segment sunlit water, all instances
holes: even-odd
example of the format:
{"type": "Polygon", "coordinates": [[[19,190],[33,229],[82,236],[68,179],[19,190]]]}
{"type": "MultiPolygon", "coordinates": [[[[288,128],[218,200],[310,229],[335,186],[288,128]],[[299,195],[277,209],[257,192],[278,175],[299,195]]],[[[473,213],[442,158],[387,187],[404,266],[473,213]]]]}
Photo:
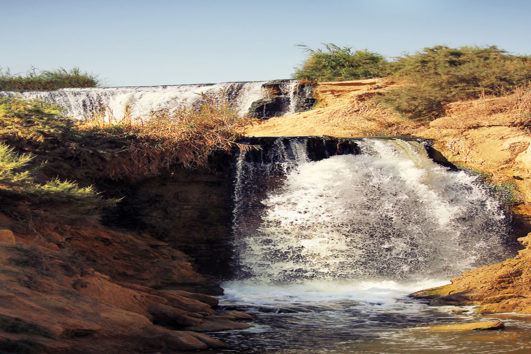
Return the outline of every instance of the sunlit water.
{"type": "Polygon", "coordinates": [[[318,161],[310,161],[304,138],[287,143],[280,140],[258,161],[250,160],[243,152],[238,159],[234,202],[234,278],[222,284],[226,294],[220,298],[220,307],[242,310],[255,316],[251,329],[213,334],[231,345],[231,350],[242,352],[520,352],[529,346],[529,323],[521,319],[508,319],[508,329],[503,332],[433,333],[425,329],[428,325],[479,320],[470,308],[435,307],[408,297],[411,292],[447,283],[448,279],[474,267],[502,260],[515,253],[506,243],[510,230],[508,220],[502,206],[493,193],[473,176],[462,171],[453,171],[434,163],[427,155],[422,142],[416,141],[367,139],[357,142],[361,154],[334,156],[318,161]]]}
{"type": "Polygon", "coordinates": [[[229,352],[270,353],[349,353],[353,352],[370,353],[418,353],[441,352],[478,353],[528,353],[531,346],[531,316],[499,316],[482,317],[475,315],[472,307],[432,306],[406,296],[413,291],[442,283],[437,281],[403,284],[390,281],[377,283],[365,282],[354,283],[316,282],[283,286],[266,286],[245,281],[234,281],[223,284],[226,294],[220,300],[223,308],[242,310],[254,316],[253,327],[245,330],[218,332],[213,335],[229,344],[231,348],[223,351],[229,352]],[[426,327],[436,324],[471,322],[491,319],[504,321],[506,329],[499,331],[441,332],[429,332],[426,327]]]}

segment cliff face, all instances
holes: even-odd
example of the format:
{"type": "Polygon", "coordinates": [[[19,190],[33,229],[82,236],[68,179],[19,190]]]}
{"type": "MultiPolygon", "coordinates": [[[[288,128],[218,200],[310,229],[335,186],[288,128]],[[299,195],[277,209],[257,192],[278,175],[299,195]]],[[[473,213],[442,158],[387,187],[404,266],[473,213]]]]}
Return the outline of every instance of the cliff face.
{"type": "MultiPolygon", "coordinates": [[[[369,99],[394,86],[391,82],[378,79],[319,84],[314,93],[319,102],[314,110],[283,117],[273,118],[266,122],[251,126],[246,131],[247,136],[292,136],[325,135],[341,137],[394,136],[415,136],[434,140],[434,148],[442,153],[453,164],[485,174],[490,182],[497,185],[513,203],[513,210],[519,226],[518,233],[524,235],[531,230],[531,136],[530,132],[531,90],[521,90],[509,96],[452,103],[447,109],[445,116],[428,123],[409,121],[369,99]]],[[[516,258],[468,272],[452,280],[452,284],[441,289],[426,292],[423,296],[436,297],[455,303],[467,303],[482,304],[481,312],[502,312],[511,311],[531,313],[531,283],[530,279],[531,259],[531,246],[528,237],[519,239],[525,248],[516,258]]]]}

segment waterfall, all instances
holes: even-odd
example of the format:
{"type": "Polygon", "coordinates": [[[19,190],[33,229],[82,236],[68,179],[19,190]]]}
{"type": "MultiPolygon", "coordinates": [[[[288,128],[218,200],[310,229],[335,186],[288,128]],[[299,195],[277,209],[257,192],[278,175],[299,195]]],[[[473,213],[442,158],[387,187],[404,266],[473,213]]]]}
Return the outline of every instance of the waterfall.
{"type": "MultiPolygon", "coordinates": [[[[0,91],[0,97],[20,95],[28,99],[38,99],[59,105],[63,108],[63,115],[69,117],[82,120],[100,116],[112,121],[118,121],[127,116],[134,118],[149,118],[153,111],[166,110],[172,111],[184,107],[191,107],[200,102],[203,95],[225,95],[234,106],[241,116],[248,114],[253,103],[265,99],[269,94],[263,85],[272,85],[266,81],[259,82],[235,82],[212,84],[135,87],[87,88],[68,88],[50,91],[0,91]]],[[[292,113],[297,109],[302,109],[298,105],[300,93],[311,98],[311,87],[299,92],[298,82],[294,80],[284,80],[280,85],[279,92],[284,97],[289,97],[290,103],[279,115],[292,113]]],[[[260,118],[260,114],[255,115],[260,118]]],[[[309,109],[308,105],[305,109],[309,109]]]]}
{"type": "Polygon", "coordinates": [[[502,205],[477,178],[463,171],[453,171],[434,162],[428,157],[423,142],[394,139],[366,139],[355,141],[360,154],[347,154],[310,160],[307,139],[278,139],[265,151],[241,153],[237,162],[233,227],[234,231],[235,264],[238,278],[265,284],[301,283],[305,281],[368,280],[419,281],[426,279],[447,279],[471,268],[499,261],[510,255],[505,243],[509,230],[508,221],[502,205]]]}
{"type": "Polygon", "coordinates": [[[291,114],[296,113],[298,102],[297,97],[298,99],[297,92],[298,82],[293,80],[286,85],[286,90],[288,94],[289,100],[288,114],[291,114]]]}
{"type": "MultiPolygon", "coordinates": [[[[445,284],[452,277],[472,268],[500,261],[516,253],[509,241],[510,221],[495,194],[476,177],[466,172],[440,165],[431,160],[426,151],[432,151],[428,141],[391,139],[348,139],[337,141],[312,137],[308,138],[253,138],[246,142],[262,147],[241,152],[236,161],[233,219],[234,272],[232,278],[223,283],[224,293],[219,302],[220,308],[239,309],[253,315],[255,327],[249,330],[220,332],[217,336],[239,351],[252,353],[405,352],[476,352],[478,341],[472,341],[469,333],[460,338],[457,332],[445,336],[411,328],[451,322],[477,321],[470,308],[460,307],[458,313],[444,306],[434,307],[407,297],[411,292],[445,284]]],[[[520,323],[522,335],[511,336],[502,344],[495,340],[487,349],[485,340],[480,343],[486,352],[523,351],[529,347],[528,324],[520,323]]]]}

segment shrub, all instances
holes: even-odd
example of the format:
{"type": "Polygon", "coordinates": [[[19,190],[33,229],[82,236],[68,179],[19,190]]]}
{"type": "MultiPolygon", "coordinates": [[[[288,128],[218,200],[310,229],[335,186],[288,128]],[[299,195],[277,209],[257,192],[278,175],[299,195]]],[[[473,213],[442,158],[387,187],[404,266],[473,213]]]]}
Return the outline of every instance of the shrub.
{"type": "Polygon", "coordinates": [[[354,51],[349,47],[340,47],[332,43],[324,44],[325,50],[321,49],[314,50],[302,45],[301,45],[309,54],[309,56],[299,69],[298,67],[293,77],[300,80],[321,81],[338,81],[358,79],[362,79],[387,76],[388,72],[387,62],[382,55],[366,50],[358,50],[354,51]]]}
{"type": "Polygon", "coordinates": [[[55,105],[38,100],[29,100],[18,97],[0,97],[0,137],[4,140],[25,140],[29,142],[42,143],[47,139],[54,137],[58,138],[68,132],[72,132],[74,121],[59,116],[61,109],[55,105]]]}
{"type": "MultiPolygon", "coordinates": [[[[29,153],[18,153],[6,143],[16,146],[21,150],[33,150],[45,154],[47,158],[55,158],[50,152],[50,146],[54,145],[67,149],[75,142],[83,139],[83,135],[76,129],[74,121],[58,116],[60,110],[54,105],[34,100],[27,100],[16,98],[0,98],[0,140],[4,142],[0,144],[0,200],[21,200],[34,207],[38,207],[44,210],[49,209],[56,213],[64,213],[72,216],[85,215],[98,215],[99,211],[115,204],[116,200],[103,198],[91,187],[81,187],[71,181],[64,181],[54,178],[41,182],[37,181],[37,177],[44,164],[34,162],[35,156],[29,153]]],[[[64,159],[64,150],[60,150],[59,159],[64,159]]]]}
{"type": "Polygon", "coordinates": [[[51,205],[55,211],[62,209],[68,210],[68,213],[74,215],[92,215],[97,213],[97,211],[115,204],[116,200],[103,199],[94,191],[92,187],[80,187],[76,184],[68,181],[62,181],[55,179],[42,184],[36,182],[33,175],[32,171],[28,166],[32,158],[29,154],[17,154],[9,146],[0,143],[0,191],[4,196],[11,197],[16,196],[35,206],[44,207],[51,205]]]}
{"type": "Polygon", "coordinates": [[[0,70],[0,90],[53,90],[61,88],[75,88],[94,87],[98,86],[98,81],[95,76],[86,73],[82,73],[79,68],[75,68],[68,70],[62,68],[51,71],[39,71],[35,69],[30,70],[25,76],[11,74],[8,70],[4,71],[0,70]]]}
{"type": "Polygon", "coordinates": [[[443,115],[445,106],[449,103],[464,99],[478,98],[483,95],[491,95],[498,96],[511,93],[519,86],[526,86],[531,81],[531,58],[527,56],[516,56],[510,55],[495,46],[485,47],[470,47],[452,48],[445,46],[437,46],[430,48],[426,48],[422,51],[413,55],[406,55],[392,65],[395,71],[395,77],[404,83],[401,86],[386,93],[382,101],[411,119],[420,119],[431,120],[443,115]]]}

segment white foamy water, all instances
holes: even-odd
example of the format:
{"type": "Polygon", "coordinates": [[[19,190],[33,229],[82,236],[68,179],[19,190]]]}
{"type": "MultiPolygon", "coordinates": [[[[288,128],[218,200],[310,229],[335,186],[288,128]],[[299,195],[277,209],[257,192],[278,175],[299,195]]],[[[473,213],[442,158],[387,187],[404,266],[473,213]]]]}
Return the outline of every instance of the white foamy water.
{"type": "Polygon", "coordinates": [[[250,280],[224,282],[222,286],[225,290],[224,301],[234,304],[239,303],[246,306],[252,305],[279,306],[283,307],[298,304],[315,304],[328,305],[344,300],[358,301],[367,303],[394,304],[397,298],[402,298],[413,292],[428,288],[444,285],[450,282],[443,280],[426,280],[414,282],[399,282],[390,280],[384,281],[337,281],[313,280],[290,284],[278,284],[262,283],[250,280]]]}
{"type": "MultiPolygon", "coordinates": [[[[305,155],[304,143],[298,142],[278,150],[279,154],[289,157],[260,170],[266,180],[268,171],[283,170],[285,174],[272,180],[276,184],[260,195],[260,212],[255,206],[249,213],[240,205],[235,217],[237,263],[243,277],[266,283],[290,283],[308,280],[370,280],[417,281],[425,279],[447,279],[473,267],[498,261],[509,255],[502,240],[507,233],[507,221],[501,205],[476,178],[462,171],[450,171],[429,159],[423,145],[415,141],[367,139],[358,143],[362,154],[334,156],[320,161],[309,161],[305,155]],[[290,149],[289,155],[281,149],[290,149]]],[[[255,197],[239,195],[235,201],[255,197]]],[[[247,175],[253,170],[253,166],[247,166],[247,175]]]]}

